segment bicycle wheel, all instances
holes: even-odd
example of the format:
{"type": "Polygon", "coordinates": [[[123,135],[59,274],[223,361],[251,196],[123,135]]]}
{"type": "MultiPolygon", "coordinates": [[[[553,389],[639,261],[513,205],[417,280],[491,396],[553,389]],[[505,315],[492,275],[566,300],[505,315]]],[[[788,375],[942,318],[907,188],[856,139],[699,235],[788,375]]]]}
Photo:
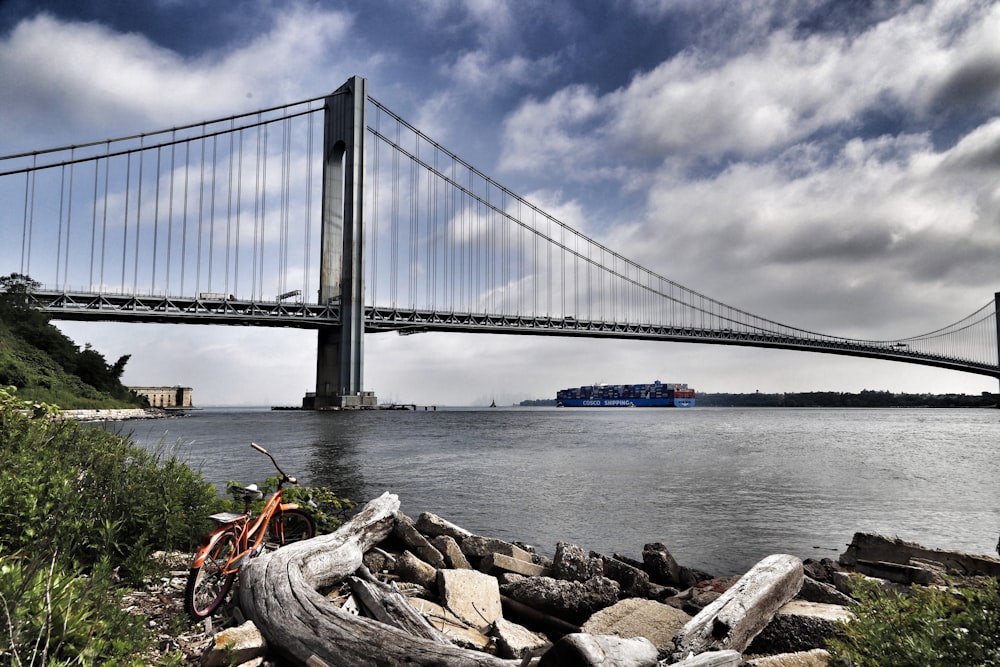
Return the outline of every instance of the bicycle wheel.
{"type": "Polygon", "coordinates": [[[225,574],[224,569],[229,559],[237,548],[237,539],[234,532],[228,531],[212,546],[202,566],[191,568],[185,591],[185,608],[192,620],[199,620],[209,616],[215,612],[225,599],[233,583],[236,572],[225,574]]]}
{"type": "Polygon", "coordinates": [[[306,513],[300,510],[286,510],[272,518],[267,528],[266,541],[271,545],[278,547],[313,537],[315,533],[315,528],[311,517],[306,513]]]}

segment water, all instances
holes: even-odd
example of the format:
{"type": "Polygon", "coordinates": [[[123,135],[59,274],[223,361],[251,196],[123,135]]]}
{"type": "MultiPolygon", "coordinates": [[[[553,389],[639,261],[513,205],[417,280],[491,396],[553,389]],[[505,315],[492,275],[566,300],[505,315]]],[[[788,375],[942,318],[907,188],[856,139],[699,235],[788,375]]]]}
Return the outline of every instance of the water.
{"type": "Polygon", "coordinates": [[[177,452],[213,483],[262,481],[274,472],[268,459],[248,447],[252,440],[268,448],[288,472],[307,484],[330,486],[341,495],[364,501],[388,491],[399,495],[403,511],[413,516],[428,510],[479,534],[527,542],[550,556],[559,540],[602,552],[638,556],[646,542],[664,542],[680,563],[718,575],[742,573],[764,556],[779,552],[814,558],[837,557],[857,530],[879,532],[938,548],[993,555],[1000,526],[999,450],[1000,410],[685,409],[609,409],[485,408],[426,411],[310,412],[212,408],[176,418],[118,425],[148,447],[181,444],[177,452]]]}

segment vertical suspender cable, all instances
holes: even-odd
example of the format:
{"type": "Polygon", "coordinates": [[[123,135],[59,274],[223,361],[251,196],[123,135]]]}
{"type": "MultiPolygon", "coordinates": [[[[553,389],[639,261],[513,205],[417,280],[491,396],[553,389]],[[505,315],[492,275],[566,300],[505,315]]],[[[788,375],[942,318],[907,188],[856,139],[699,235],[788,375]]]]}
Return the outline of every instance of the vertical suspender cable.
{"type": "Polygon", "coordinates": [[[243,146],[244,129],[239,129],[238,134],[239,139],[237,155],[236,188],[236,224],[235,243],[234,262],[233,285],[234,292],[238,292],[240,286],[239,277],[239,270],[242,208],[243,207],[242,196],[243,146]]]}
{"type": "Polygon", "coordinates": [[[72,207],[74,191],[75,159],[75,149],[71,149],[69,170],[70,174],[69,179],[69,187],[66,222],[66,237],[64,267],[63,282],[64,280],[64,290],[68,288],[69,265],[69,260],[71,253],[71,235],[72,207]]]}
{"type": "Polygon", "coordinates": [[[142,195],[145,155],[142,145],[144,140],[140,136],[140,151],[138,152],[139,162],[139,181],[137,187],[137,198],[135,243],[133,263],[133,278],[132,293],[135,294],[138,290],[138,268],[140,252],[141,221],[142,217],[142,195]]]}
{"type": "MultiPolygon", "coordinates": [[[[205,177],[205,155],[206,147],[205,128],[203,124],[200,140],[200,155],[199,178],[197,229],[196,254],[196,270],[195,289],[200,291],[202,285],[200,276],[202,267],[202,255],[204,211],[205,177]]],[[[212,285],[208,285],[209,291],[212,285]]]]}
{"type": "Polygon", "coordinates": [[[212,163],[210,183],[210,202],[209,225],[208,258],[208,273],[207,284],[210,290],[213,285],[213,277],[215,242],[214,243],[215,231],[215,217],[216,195],[218,134],[212,136],[213,143],[212,150],[212,163]]]}
{"type": "MultiPolygon", "coordinates": [[[[105,289],[104,281],[105,255],[107,247],[107,229],[108,205],[110,166],[110,158],[105,160],[104,191],[102,210],[102,237],[101,250],[100,273],[100,281],[99,290],[103,292],[105,289]]],[[[109,141],[105,152],[110,153],[110,143],[109,141]]]]}
{"type": "Polygon", "coordinates": [[[156,277],[158,246],[159,232],[159,216],[160,194],[161,170],[161,148],[159,145],[156,150],[156,163],[157,161],[155,192],[153,230],[153,239],[151,268],[151,293],[156,294],[156,277]]]}
{"type": "Polygon", "coordinates": [[[64,163],[61,167],[60,190],[60,197],[58,219],[57,252],[55,258],[55,265],[56,269],[55,282],[58,288],[60,285],[60,269],[62,244],[63,210],[64,206],[65,172],[66,166],[64,163]]]}
{"type": "Polygon", "coordinates": [[[128,227],[129,223],[129,201],[131,193],[131,163],[132,151],[127,152],[126,167],[125,199],[124,206],[124,220],[122,246],[121,277],[119,290],[123,291],[125,284],[125,275],[127,260],[128,227]]]}
{"type": "Polygon", "coordinates": [[[180,293],[184,295],[187,257],[187,235],[188,213],[189,176],[190,166],[190,140],[185,140],[184,174],[182,226],[181,253],[180,293]]]}
{"type": "Polygon", "coordinates": [[[94,183],[92,199],[91,234],[90,263],[89,271],[88,288],[89,291],[94,291],[94,267],[96,243],[96,227],[98,192],[100,159],[95,159],[93,163],[94,169],[94,183]]]}
{"type": "Polygon", "coordinates": [[[315,113],[310,113],[307,118],[306,172],[305,213],[304,257],[303,286],[303,298],[306,303],[310,303],[309,277],[311,270],[310,266],[311,252],[312,207],[313,171],[313,150],[315,113]]]}
{"type": "Polygon", "coordinates": [[[175,174],[176,165],[175,161],[176,147],[176,131],[173,131],[171,135],[170,172],[168,189],[167,234],[166,268],[165,273],[165,294],[169,295],[171,287],[170,282],[172,263],[173,237],[173,213],[175,174]]]}

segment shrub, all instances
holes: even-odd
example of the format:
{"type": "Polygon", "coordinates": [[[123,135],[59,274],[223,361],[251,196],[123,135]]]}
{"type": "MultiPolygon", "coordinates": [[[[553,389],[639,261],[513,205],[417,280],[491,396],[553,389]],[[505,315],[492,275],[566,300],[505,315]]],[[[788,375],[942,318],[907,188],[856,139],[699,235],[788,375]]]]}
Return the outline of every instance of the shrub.
{"type": "MultiPolygon", "coordinates": [[[[150,551],[193,548],[204,529],[201,519],[219,506],[214,487],[175,457],[141,450],[127,438],[69,420],[33,419],[21,413],[30,406],[16,399],[12,391],[0,391],[0,494],[9,500],[4,511],[4,532],[0,536],[0,548],[13,553],[41,548],[72,560],[73,564],[87,568],[106,558],[123,575],[138,583],[147,573],[150,551]]],[[[36,409],[44,415],[50,408],[41,405],[36,409]]]]}
{"type": "MultiPolygon", "coordinates": [[[[283,492],[283,503],[298,503],[300,508],[309,514],[313,520],[317,535],[334,532],[344,522],[355,507],[355,503],[349,499],[338,497],[334,491],[327,487],[313,487],[298,485],[285,485],[283,492]]],[[[267,477],[263,485],[258,485],[265,497],[277,490],[278,476],[267,477]]],[[[244,500],[234,496],[229,502],[229,510],[243,513],[245,505],[244,500]]],[[[263,508],[264,500],[252,504],[253,511],[258,512],[263,508]]],[[[235,483],[231,481],[227,486],[235,483]]]]}
{"type": "Polygon", "coordinates": [[[860,604],[852,609],[856,619],[841,624],[842,635],[828,643],[831,654],[843,664],[859,667],[991,667],[1000,666],[1000,589],[995,578],[978,587],[963,586],[945,590],[925,587],[914,587],[905,591],[884,588],[872,582],[858,581],[853,591],[860,604]]]}

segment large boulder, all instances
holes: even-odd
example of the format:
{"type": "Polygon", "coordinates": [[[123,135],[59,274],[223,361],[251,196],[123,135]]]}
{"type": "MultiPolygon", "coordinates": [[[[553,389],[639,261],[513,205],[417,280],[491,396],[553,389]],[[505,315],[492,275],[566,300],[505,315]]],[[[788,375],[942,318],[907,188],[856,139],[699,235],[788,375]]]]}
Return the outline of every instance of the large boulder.
{"type": "Polygon", "coordinates": [[[619,588],[617,583],[603,576],[592,578],[585,582],[559,580],[549,577],[540,576],[525,578],[505,585],[503,591],[508,597],[538,610],[575,623],[581,622],[598,610],[613,605],[618,599],[619,588]]]}
{"type": "Polygon", "coordinates": [[[601,610],[592,615],[581,628],[583,632],[596,635],[611,634],[626,638],[637,637],[644,637],[650,640],[662,654],[669,653],[673,648],[672,637],[691,619],[689,615],[678,609],[656,601],[628,597],[609,607],[601,610]]]}
{"type": "Polygon", "coordinates": [[[851,620],[852,615],[847,607],[833,604],[813,603],[800,600],[793,600],[780,608],[769,623],[751,643],[746,652],[750,654],[772,654],[801,652],[825,647],[827,640],[836,636],[838,623],[851,620]]]}

